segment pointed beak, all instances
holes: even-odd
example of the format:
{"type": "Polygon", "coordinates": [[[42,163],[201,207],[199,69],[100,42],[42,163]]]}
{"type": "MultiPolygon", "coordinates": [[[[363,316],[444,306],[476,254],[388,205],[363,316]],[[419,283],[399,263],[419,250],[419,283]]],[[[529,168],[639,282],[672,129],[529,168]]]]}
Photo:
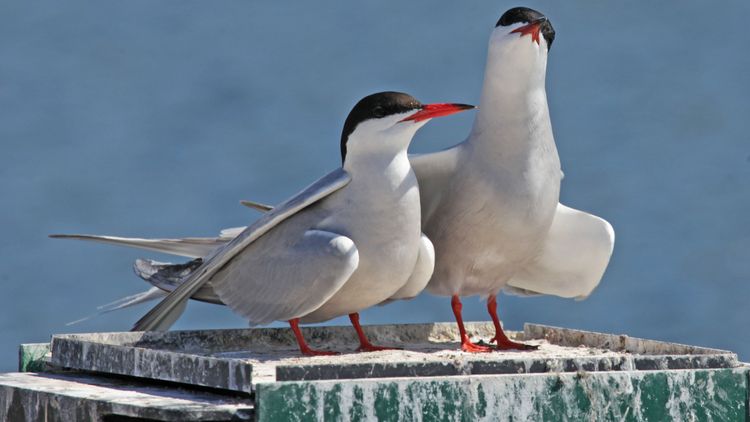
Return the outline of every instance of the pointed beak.
{"type": "Polygon", "coordinates": [[[547,17],[542,17],[529,22],[529,23],[514,30],[510,33],[519,33],[522,38],[525,35],[531,35],[532,39],[532,42],[536,42],[540,46],[540,32],[542,24],[547,21],[547,17]]]}
{"type": "Polygon", "coordinates": [[[423,105],[422,109],[411,115],[401,120],[401,122],[406,121],[412,121],[417,122],[432,118],[441,117],[476,108],[475,106],[466,104],[448,103],[436,103],[430,104],[423,105]]]}

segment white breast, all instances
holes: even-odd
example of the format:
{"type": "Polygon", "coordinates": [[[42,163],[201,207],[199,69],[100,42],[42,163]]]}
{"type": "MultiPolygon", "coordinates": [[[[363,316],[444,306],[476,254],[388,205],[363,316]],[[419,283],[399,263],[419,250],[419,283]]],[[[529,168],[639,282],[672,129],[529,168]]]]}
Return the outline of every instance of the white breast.
{"type": "Polygon", "coordinates": [[[352,181],[346,189],[338,193],[336,200],[348,206],[336,211],[336,219],[322,223],[324,229],[346,234],[357,244],[360,258],[359,266],[348,282],[324,305],[314,312],[302,318],[302,322],[316,322],[359,311],[387,300],[406,283],[417,261],[421,238],[419,193],[416,179],[405,152],[394,159],[383,162],[358,163],[357,171],[372,173],[378,166],[381,174],[376,177],[360,177],[352,173],[352,181]]]}

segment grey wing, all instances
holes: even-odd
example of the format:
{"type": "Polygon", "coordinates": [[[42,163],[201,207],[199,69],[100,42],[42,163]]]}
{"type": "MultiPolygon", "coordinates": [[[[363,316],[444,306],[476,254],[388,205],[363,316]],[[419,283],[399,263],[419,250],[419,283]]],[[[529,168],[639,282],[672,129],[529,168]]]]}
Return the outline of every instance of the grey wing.
{"type": "MultiPolygon", "coordinates": [[[[133,268],[135,273],[141,278],[160,290],[164,292],[163,296],[177,288],[194,271],[202,264],[202,260],[199,258],[183,264],[164,263],[151,260],[139,259],[135,261],[133,268]]],[[[191,299],[216,304],[223,304],[219,298],[215,293],[211,282],[207,282],[191,296],[191,299]]]]}
{"type": "MultiPolygon", "coordinates": [[[[71,325],[79,323],[102,314],[127,308],[158,299],[162,299],[170,292],[180,285],[186,276],[200,263],[202,259],[198,258],[185,264],[162,263],[150,260],[137,259],[134,264],[134,271],[138,276],[152,285],[150,289],[142,292],[124,297],[98,307],[96,313],[66,324],[71,325]]],[[[222,305],[224,305],[215,293],[210,283],[207,283],[192,295],[191,299],[222,305]]],[[[174,312],[177,317],[183,312],[174,312]]]]}
{"type": "Polygon", "coordinates": [[[204,257],[210,254],[219,247],[228,243],[232,239],[223,237],[213,238],[193,238],[171,239],[155,239],[133,238],[100,235],[58,234],[53,234],[48,237],[55,238],[84,240],[121,246],[126,246],[185,257],[194,258],[204,257]]]}
{"type": "Polygon", "coordinates": [[[359,261],[358,251],[352,240],[345,236],[323,230],[308,230],[302,234],[294,227],[281,227],[251,245],[214,276],[212,280],[214,290],[221,300],[235,312],[245,317],[253,324],[262,324],[277,320],[287,320],[303,316],[317,309],[339,290],[355,271],[359,261]],[[296,241],[289,242],[296,235],[296,241]]]}
{"type": "Polygon", "coordinates": [[[273,209],[273,206],[258,202],[249,200],[241,200],[240,203],[245,206],[260,212],[267,212],[273,209]]]}
{"type": "MultiPolygon", "coordinates": [[[[125,297],[99,307],[97,313],[72,322],[67,325],[72,325],[102,314],[130,307],[153,300],[163,298],[181,284],[185,279],[202,261],[200,257],[206,256],[213,252],[216,248],[227,243],[243,231],[247,227],[235,227],[222,230],[218,238],[149,239],[126,238],[107,236],[75,235],[52,235],[53,237],[89,240],[123,246],[129,246],[166,253],[197,258],[185,264],[166,263],[143,259],[136,260],[133,266],[134,272],[141,278],[154,286],[149,290],[125,297]]],[[[190,299],[223,305],[209,281],[192,295],[190,299]]]]}
{"type": "Polygon", "coordinates": [[[132,330],[137,331],[152,330],[165,327],[164,321],[175,319],[171,313],[181,306],[217,272],[227,264],[241,251],[280,223],[296,213],[347,185],[351,179],[347,172],[340,168],[320,179],[296,195],[265,214],[226,245],[213,253],[180,285],[136,323],[132,330]]]}
{"type": "Polygon", "coordinates": [[[452,147],[438,152],[422,154],[413,154],[409,156],[410,162],[418,180],[420,196],[422,219],[422,227],[425,227],[432,214],[437,208],[441,200],[442,196],[455,172],[460,151],[460,145],[452,147]]]}
{"type": "Polygon", "coordinates": [[[584,299],[597,287],[607,267],[614,245],[615,236],[612,226],[602,218],[558,204],[553,222],[540,254],[537,258],[509,280],[507,292],[518,294],[545,294],[571,298],[584,299]]]}

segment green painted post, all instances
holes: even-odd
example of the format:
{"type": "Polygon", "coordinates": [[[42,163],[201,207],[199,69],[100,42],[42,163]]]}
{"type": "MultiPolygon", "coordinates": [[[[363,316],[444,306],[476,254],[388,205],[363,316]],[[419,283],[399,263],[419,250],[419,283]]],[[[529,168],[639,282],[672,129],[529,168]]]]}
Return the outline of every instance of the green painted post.
{"type": "Polygon", "coordinates": [[[257,421],[298,420],[365,420],[398,421],[404,420],[477,421],[483,420],[528,421],[594,420],[599,421],[748,421],[748,367],[731,369],[634,371],[507,375],[482,375],[447,377],[283,382],[259,384],[256,393],[257,421]]]}
{"type": "Polygon", "coordinates": [[[49,359],[50,349],[50,343],[33,343],[31,344],[21,344],[19,347],[19,364],[18,366],[19,372],[43,372],[47,367],[47,363],[49,359]]]}

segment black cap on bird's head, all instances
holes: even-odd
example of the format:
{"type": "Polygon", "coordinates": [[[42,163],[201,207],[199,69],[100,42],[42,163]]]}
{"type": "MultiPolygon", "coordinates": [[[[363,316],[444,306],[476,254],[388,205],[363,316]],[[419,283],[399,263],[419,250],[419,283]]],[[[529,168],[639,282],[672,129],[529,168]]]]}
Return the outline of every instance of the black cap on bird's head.
{"type": "Polygon", "coordinates": [[[541,33],[547,43],[547,49],[550,49],[555,37],[555,32],[548,18],[538,11],[525,7],[516,7],[506,11],[497,22],[496,27],[505,27],[519,23],[527,24],[510,32],[517,33],[521,36],[527,35],[531,35],[533,42],[539,43],[539,34],[541,33]]]}
{"type": "Polygon", "coordinates": [[[420,122],[431,118],[445,116],[462,111],[474,108],[474,106],[462,104],[443,103],[433,104],[423,104],[409,94],[398,92],[387,91],[366,96],[355,105],[349,114],[344,125],[341,138],[341,149],[342,161],[344,161],[347,151],[347,143],[351,134],[355,131],[358,125],[363,122],[374,119],[380,119],[412,112],[412,113],[393,123],[412,122],[420,122]]]}

